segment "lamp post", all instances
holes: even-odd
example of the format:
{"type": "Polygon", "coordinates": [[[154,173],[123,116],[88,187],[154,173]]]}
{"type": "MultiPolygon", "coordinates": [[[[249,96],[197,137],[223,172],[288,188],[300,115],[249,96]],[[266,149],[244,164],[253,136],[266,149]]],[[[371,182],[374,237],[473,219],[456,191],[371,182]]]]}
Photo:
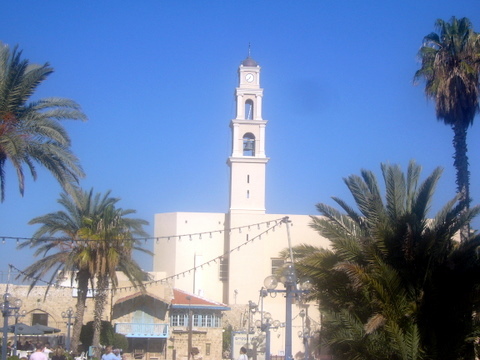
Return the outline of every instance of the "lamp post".
{"type": "Polygon", "coordinates": [[[304,356],[304,360],[309,360],[309,345],[308,343],[310,336],[311,338],[309,328],[305,326],[305,319],[307,315],[304,309],[302,309],[299,314],[302,320],[302,331],[298,331],[298,336],[302,339],[304,346],[305,355],[304,356]]]}
{"type": "Polygon", "coordinates": [[[7,348],[8,326],[8,316],[14,316],[14,312],[18,312],[22,304],[22,299],[16,299],[12,301],[11,295],[8,293],[3,294],[3,301],[0,305],[0,309],[1,309],[4,320],[2,350],[2,356],[1,360],[7,360],[7,348]]]}
{"type": "Polygon", "coordinates": [[[279,280],[274,276],[267,277],[264,281],[265,289],[266,287],[268,293],[285,293],[286,305],[285,315],[286,317],[285,322],[286,326],[285,333],[285,360],[293,360],[292,351],[292,308],[293,298],[298,295],[308,293],[310,285],[308,282],[302,284],[301,289],[297,289],[297,282],[294,264],[290,262],[285,263],[279,280]],[[276,290],[279,281],[284,284],[285,290],[276,290]]]}
{"type": "Polygon", "coordinates": [[[261,315],[261,319],[255,321],[255,326],[260,329],[261,332],[265,332],[265,360],[270,360],[271,351],[270,350],[271,339],[270,334],[270,329],[272,328],[277,329],[283,325],[277,320],[273,320],[271,314],[268,312],[264,312],[264,298],[268,295],[268,291],[263,286],[260,291],[261,310],[260,311],[261,315]]]}
{"type": "Polygon", "coordinates": [[[66,348],[67,352],[70,352],[71,336],[70,329],[71,331],[71,324],[72,326],[71,320],[75,318],[74,314],[74,310],[70,306],[68,309],[61,314],[62,318],[67,319],[67,333],[66,348]]]}
{"type": "Polygon", "coordinates": [[[265,360],[270,360],[271,351],[270,350],[271,337],[270,336],[270,329],[272,328],[277,329],[282,326],[280,320],[273,320],[271,315],[268,311],[262,314],[262,319],[255,322],[255,326],[265,333],[265,360]]]}
{"type": "Polygon", "coordinates": [[[22,317],[26,316],[26,311],[24,310],[23,309],[20,313],[19,309],[15,309],[13,315],[15,318],[14,339],[13,347],[13,351],[12,355],[15,356],[16,356],[17,352],[17,326],[18,320],[21,316],[22,317]]]}
{"type": "MultiPolygon", "coordinates": [[[[256,311],[258,306],[257,305],[257,304],[250,300],[249,299],[248,306],[248,312],[247,327],[248,325],[247,332],[247,350],[250,349],[250,345],[249,336],[251,329],[251,317],[256,311]]],[[[251,354],[247,354],[248,356],[251,354]]]]}

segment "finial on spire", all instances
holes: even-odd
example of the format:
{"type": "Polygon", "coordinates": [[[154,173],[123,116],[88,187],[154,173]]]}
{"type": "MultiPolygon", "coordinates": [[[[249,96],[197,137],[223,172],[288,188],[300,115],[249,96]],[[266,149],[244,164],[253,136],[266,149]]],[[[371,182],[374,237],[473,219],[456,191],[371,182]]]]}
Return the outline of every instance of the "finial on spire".
{"type": "Polygon", "coordinates": [[[258,66],[257,62],[251,58],[251,45],[249,41],[248,48],[248,55],[246,59],[242,61],[241,65],[242,64],[244,66],[249,66],[253,67],[254,66],[258,66]]]}

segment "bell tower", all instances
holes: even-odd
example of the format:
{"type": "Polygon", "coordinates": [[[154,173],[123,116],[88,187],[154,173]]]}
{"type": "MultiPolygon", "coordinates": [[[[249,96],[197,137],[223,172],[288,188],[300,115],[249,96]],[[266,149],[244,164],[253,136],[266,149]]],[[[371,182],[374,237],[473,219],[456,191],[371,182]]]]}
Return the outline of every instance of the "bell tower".
{"type": "Polygon", "coordinates": [[[232,130],[232,153],[227,162],[230,168],[230,213],[265,214],[265,187],[266,165],[269,159],[265,154],[265,130],[267,121],[262,119],[262,106],[263,90],[260,86],[260,66],[249,55],[240,65],[238,70],[239,84],[235,91],[236,103],[236,118],[231,121],[230,126],[232,130]]]}

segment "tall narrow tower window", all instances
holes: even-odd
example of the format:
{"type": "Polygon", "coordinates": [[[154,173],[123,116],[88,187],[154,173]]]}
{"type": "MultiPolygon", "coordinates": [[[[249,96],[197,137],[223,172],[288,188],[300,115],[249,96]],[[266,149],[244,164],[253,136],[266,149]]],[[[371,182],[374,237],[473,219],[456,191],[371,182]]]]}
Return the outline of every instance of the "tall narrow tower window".
{"type": "Polygon", "coordinates": [[[251,133],[246,133],[243,137],[243,156],[255,156],[255,136],[251,133]]]}
{"type": "Polygon", "coordinates": [[[247,99],[245,103],[245,119],[248,120],[252,120],[253,118],[253,102],[251,99],[247,99]]]}

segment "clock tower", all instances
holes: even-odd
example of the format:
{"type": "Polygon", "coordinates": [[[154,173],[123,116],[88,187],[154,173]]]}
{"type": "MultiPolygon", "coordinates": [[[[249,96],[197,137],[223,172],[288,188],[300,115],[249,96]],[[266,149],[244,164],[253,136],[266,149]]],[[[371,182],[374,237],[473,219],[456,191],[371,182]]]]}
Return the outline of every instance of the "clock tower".
{"type": "Polygon", "coordinates": [[[240,65],[238,70],[239,84],[235,91],[236,103],[236,118],[231,121],[230,126],[232,130],[232,153],[227,162],[230,168],[230,213],[265,214],[265,185],[266,165],[269,159],[265,154],[265,130],[267,121],[262,119],[262,106],[263,90],[260,86],[260,66],[249,55],[240,65]]]}

